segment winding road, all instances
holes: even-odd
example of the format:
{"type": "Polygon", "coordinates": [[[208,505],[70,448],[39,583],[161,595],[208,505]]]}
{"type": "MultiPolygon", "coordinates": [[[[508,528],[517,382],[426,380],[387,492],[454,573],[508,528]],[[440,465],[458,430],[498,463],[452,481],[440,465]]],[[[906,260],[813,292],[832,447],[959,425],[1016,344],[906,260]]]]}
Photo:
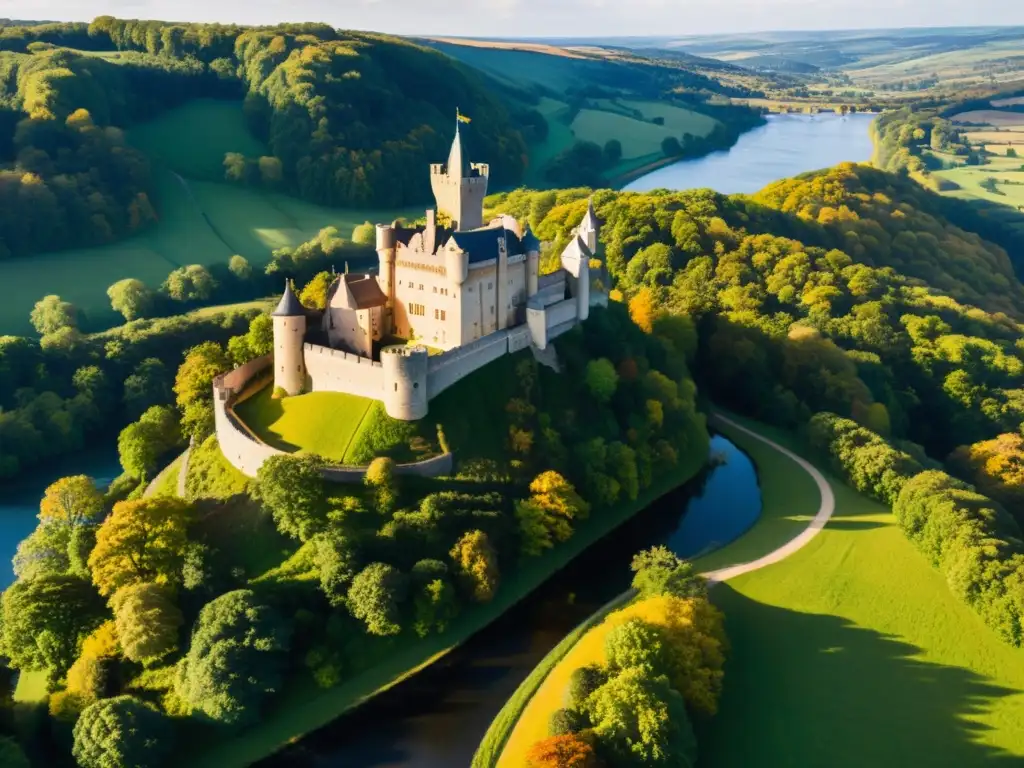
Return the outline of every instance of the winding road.
{"type": "Polygon", "coordinates": [[[712,585],[763,568],[781,561],[803,548],[822,530],[835,510],[835,498],[830,485],[824,476],[810,463],[790,450],[720,414],[714,414],[713,419],[762,442],[794,461],[813,478],[818,488],[821,498],[818,511],[805,530],[788,542],[775,550],[755,560],[745,563],[726,567],[702,574],[712,585]]]}

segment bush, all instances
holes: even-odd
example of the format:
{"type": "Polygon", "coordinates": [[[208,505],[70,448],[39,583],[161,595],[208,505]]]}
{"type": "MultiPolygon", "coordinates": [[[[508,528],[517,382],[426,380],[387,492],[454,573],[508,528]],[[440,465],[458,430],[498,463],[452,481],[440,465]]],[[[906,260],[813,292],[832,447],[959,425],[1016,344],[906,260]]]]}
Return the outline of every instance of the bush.
{"type": "Polygon", "coordinates": [[[163,764],[171,746],[171,729],[165,717],[133,696],[121,696],[96,702],[84,710],[75,726],[73,755],[81,768],[111,768],[115,766],[138,768],[157,768],[163,764]]]}
{"type": "Polygon", "coordinates": [[[694,597],[706,595],[706,582],[702,576],[696,572],[692,564],[680,558],[664,546],[657,546],[634,555],[630,568],[635,574],[631,586],[638,591],[642,597],[646,598],[664,595],[679,597],[694,597]]]}
{"type": "Polygon", "coordinates": [[[569,705],[578,710],[591,694],[605,683],[608,678],[608,673],[600,666],[596,664],[591,664],[579,668],[573,671],[570,677],[568,693],[569,705]]]}
{"type": "Polygon", "coordinates": [[[589,726],[589,722],[585,715],[578,711],[573,709],[562,708],[556,710],[552,714],[549,721],[549,735],[553,736],[557,736],[580,732],[589,726]]]}

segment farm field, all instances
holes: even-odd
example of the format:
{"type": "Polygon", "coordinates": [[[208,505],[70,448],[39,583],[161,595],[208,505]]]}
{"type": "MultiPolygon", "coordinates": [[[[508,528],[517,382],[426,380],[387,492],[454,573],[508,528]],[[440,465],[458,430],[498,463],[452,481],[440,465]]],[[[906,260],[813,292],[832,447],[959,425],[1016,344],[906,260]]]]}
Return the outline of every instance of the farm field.
{"type": "MultiPolygon", "coordinates": [[[[836,498],[836,512],[824,530],[805,547],[782,562],[714,587],[711,598],[724,610],[731,649],[726,666],[725,687],[718,716],[697,727],[702,766],[728,768],[753,765],[913,765],[952,766],[979,765],[994,758],[1024,757],[1024,661],[1019,651],[1000,642],[969,609],[953,597],[943,579],[902,535],[889,511],[830,478],[836,498]]],[[[726,427],[722,430],[756,461],[763,486],[764,512],[756,528],[729,548],[698,561],[701,570],[760,555],[801,530],[819,502],[812,482],[799,483],[787,458],[726,427]]],[[[598,652],[585,636],[554,669],[523,714],[498,765],[518,768],[528,744],[546,735],[547,714],[559,704],[569,673],[598,652]]],[[[798,442],[783,432],[738,419],[775,441],[801,453],[798,442]]]]}
{"type": "Polygon", "coordinates": [[[1007,128],[1017,130],[1024,130],[1024,113],[1020,113],[998,110],[974,110],[956,114],[950,118],[953,123],[968,124],[989,125],[1001,128],[1007,128]]]}
{"type": "Polygon", "coordinates": [[[717,123],[713,118],[669,104],[640,101],[629,101],[615,102],[605,101],[597,103],[602,109],[582,109],[573,121],[571,129],[577,140],[590,141],[602,146],[611,139],[618,139],[622,143],[624,159],[632,159],[662,153],[661,142],[668,137],[681,138],[685,132],[702,137],[708,135],[717,123]],[[643,120],[622,112],[637,112],[643,115],[643,120]],[[649,121],[659,117],[664,118],[664,126],[649,121]]]}
{"type": "Polygon", "coordinates": [[[236,406],[236,413],[242,421],[269,445],[284,451],[316,454],[335,462],[342,462],[350,443],[373,404],[369,399],[342,393],[316,392],[276,400],[272,398],[272,387],[268,387],[236,406]]]}
{"type": "Polygon", "coordinates": [[[348,237],[353,227],[365,221],[389,221],[413,211],[332,209],[278,194],[213,181],[225,151],[254,149],[247,141],[237,103],[206,100],[178,108],[130,132],[128,139],[167,164],[154,163],[155,188],[154,201],[160,221],[136,237],[99,247],[66,250],[0,262],[0,278],[9,296],[0,309],[0,334],[33,334],[28,317],[35,302],[45,293],[56,293],[82,311],[82,330],[94,331],[120,323],[121,319],[110,307],[105,289],[122,278],[133,277],[157,288],[172,270],[188,264],[212,265],[227,262],[234,253],[244,255],[256,269],[266,264],[275,248],[296,246],[314,237],[324,227],[333,226],[348,237]],[[191,172],[202,177],[194,182],[184,176],[191,172]],[[210,145],[203,144],[209,130],[210,145]]]}

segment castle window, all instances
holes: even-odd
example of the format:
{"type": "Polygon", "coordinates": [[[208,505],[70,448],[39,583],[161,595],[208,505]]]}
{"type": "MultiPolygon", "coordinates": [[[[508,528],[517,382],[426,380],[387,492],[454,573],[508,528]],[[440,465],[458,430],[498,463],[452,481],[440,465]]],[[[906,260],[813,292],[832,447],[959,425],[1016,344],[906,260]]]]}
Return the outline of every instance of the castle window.
{"type": "Polygon", "coordinates": [[[489,290],[493,288],[493,283],[489,281],[487,286],[489,290]]]}
{"type": "Polygon", "coordinates": [[[440,320],[444,321],[445,319],[446,321],[446,314],[445,310],[440,310],[440,320]]]}
{"type": "Polygon", "coordinates": [[[414,382],[413,384],[413,388],[416,389],[418,389],[418,382],[414,382]]]}
{"type": "Polygon", "coordinates": [[[398,389],[398,385],[397,381],[394,385],[394,389],[397,393],[398,389]]]}
{"type": "Polygon", "coordinates": [[[424,290],[424,286],[423,284],[419,284],[419,290],[424,290]]]}
{"type": "Polygon", "coordinates": [[[438,293],[438,290],[436,286],[434,286],[433,289],[433,293],[436,294],[438,293]]]}
{"type": "Polygon", "coordinates": [[[435,320],[439,319],[439,310],[437,309],[435,309],[434,314],[435,320]]]}

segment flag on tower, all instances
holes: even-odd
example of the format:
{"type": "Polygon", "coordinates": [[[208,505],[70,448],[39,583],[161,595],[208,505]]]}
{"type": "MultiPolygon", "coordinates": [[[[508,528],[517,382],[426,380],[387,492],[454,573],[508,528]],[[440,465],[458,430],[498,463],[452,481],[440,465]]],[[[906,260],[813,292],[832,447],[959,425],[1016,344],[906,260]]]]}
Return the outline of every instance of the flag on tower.
{"type": "Polygon", "coordinates": [[[462,123],[467,123],[465,124],[471,123],[471,118],[460,113],[457,108],[457,120],[462,123]]]}

